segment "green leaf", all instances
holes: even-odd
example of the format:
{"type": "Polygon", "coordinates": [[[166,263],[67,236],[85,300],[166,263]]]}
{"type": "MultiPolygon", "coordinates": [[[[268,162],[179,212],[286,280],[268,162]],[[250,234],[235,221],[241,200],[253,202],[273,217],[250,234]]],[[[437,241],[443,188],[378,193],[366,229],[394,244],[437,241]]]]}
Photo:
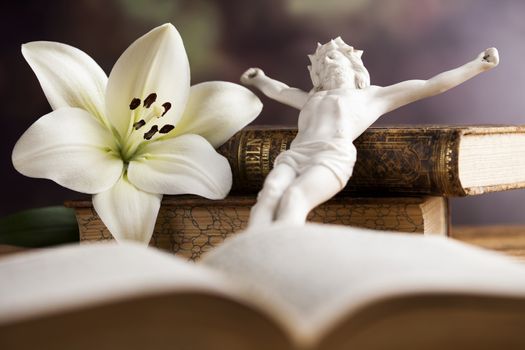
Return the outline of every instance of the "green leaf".
{"type": "Polygon", "coordinates": [[[60,206],[54,206],[28,210],[13,214],[0,219],[0,244],[11,245],[25,247],[42,247],[66,243],[79,241],[79,232],[74,210],[60,206]]]}

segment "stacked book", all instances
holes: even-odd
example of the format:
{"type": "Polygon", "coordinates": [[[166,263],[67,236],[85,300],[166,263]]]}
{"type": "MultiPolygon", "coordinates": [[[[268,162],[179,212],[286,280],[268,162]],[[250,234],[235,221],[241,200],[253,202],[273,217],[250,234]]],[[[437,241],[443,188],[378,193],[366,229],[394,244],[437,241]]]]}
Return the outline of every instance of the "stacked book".
{"type": "MultiPolygon", "coordinates": [[[[309,221],[356,226],[373,229],[430,234],[448,235],[450,222],[448,198],[475,195],[525,187],[525,127],[513,126],[400,126],[396,127],[372,127],[354,142],[358,154],[352,177],[348,184],[338,196],[313,210],[308,217],[309,221]]],[[[233,173],[233,187],[230,195],[225,200],[213,201],[191,196],[164,196],[151,244],[164,249],[176,252],[190,259],[196,259],[229,236],[246,227],[250,209],[277,155],[288,148],[296,133],[296,128],[256,127],[243,129],[217,150],[229,160],[233,173]]],[[[110,234],[96,214],[90,202],[75,201],[67,204],[76,209],[81,241],[94,241],[112,238],[110,234]]]]}

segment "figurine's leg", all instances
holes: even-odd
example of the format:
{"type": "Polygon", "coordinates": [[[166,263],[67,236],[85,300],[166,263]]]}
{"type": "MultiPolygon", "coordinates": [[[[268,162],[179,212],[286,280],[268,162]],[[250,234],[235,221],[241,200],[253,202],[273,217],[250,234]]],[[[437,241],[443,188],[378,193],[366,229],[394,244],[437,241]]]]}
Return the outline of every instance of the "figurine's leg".
{"type": "Polygon", "coordinates": [[[248,227],[254,227],[260,225],[266,225],[273,222],[275,213],[282,196],[284,192],[296,177],[296,171],[290,166],[283,163],[273,168],[266,178],[262,189],[258,194],[256,204],[252,207],[248,224],[248,227]]]}
{"type": "Polygon", "coordinates": [[[339,180],[331,170],[324,166],[319,165],[311,168],[296,178],[283,195],[276,213],[276,222],[301,225],[305,223],[308,214],[313,208],[329,199],[339,192],[342,188],[339,180]]]}

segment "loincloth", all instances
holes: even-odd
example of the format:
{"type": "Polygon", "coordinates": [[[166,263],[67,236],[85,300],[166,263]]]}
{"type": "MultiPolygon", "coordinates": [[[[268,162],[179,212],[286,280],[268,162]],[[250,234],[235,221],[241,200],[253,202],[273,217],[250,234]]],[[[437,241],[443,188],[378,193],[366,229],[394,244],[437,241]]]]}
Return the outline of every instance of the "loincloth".
{"type": "Polygon", "coordinates": [[[280,164],[286,164],[294,168],[299,175],[303,173],[314,166],[321,165],[331,170],[339,181],[342,189],[345,186],[352,174],[357,154],[356,148],[350,140],[341,138],[336,138],[329,141],[309,141],[296,144],[292,143],[291,147],[277,156],[274,163],[274,167],[280,164]]]}

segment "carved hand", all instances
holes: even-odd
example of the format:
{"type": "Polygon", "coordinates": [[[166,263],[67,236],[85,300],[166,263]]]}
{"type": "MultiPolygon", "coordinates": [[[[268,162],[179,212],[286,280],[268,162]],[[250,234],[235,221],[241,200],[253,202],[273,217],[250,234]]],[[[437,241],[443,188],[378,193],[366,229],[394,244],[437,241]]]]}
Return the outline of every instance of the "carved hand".
{"type": "Polygon", "coordinates": [[[483,70],[487,70],[491,69],[495,67],[499,64],[499,54],[497,49],[495,48],[489,48],[479,54],[476,60],[477,61],[481,63],[483,70]]]}
{"type": "Polygon", "coordinates": [[[258,68],[250,68],[244,72],[241,76],[240,80],[243,84],[248,85],[255,85],[257,78],[265,76],[265,74],[262,69],[258,68]]]}

